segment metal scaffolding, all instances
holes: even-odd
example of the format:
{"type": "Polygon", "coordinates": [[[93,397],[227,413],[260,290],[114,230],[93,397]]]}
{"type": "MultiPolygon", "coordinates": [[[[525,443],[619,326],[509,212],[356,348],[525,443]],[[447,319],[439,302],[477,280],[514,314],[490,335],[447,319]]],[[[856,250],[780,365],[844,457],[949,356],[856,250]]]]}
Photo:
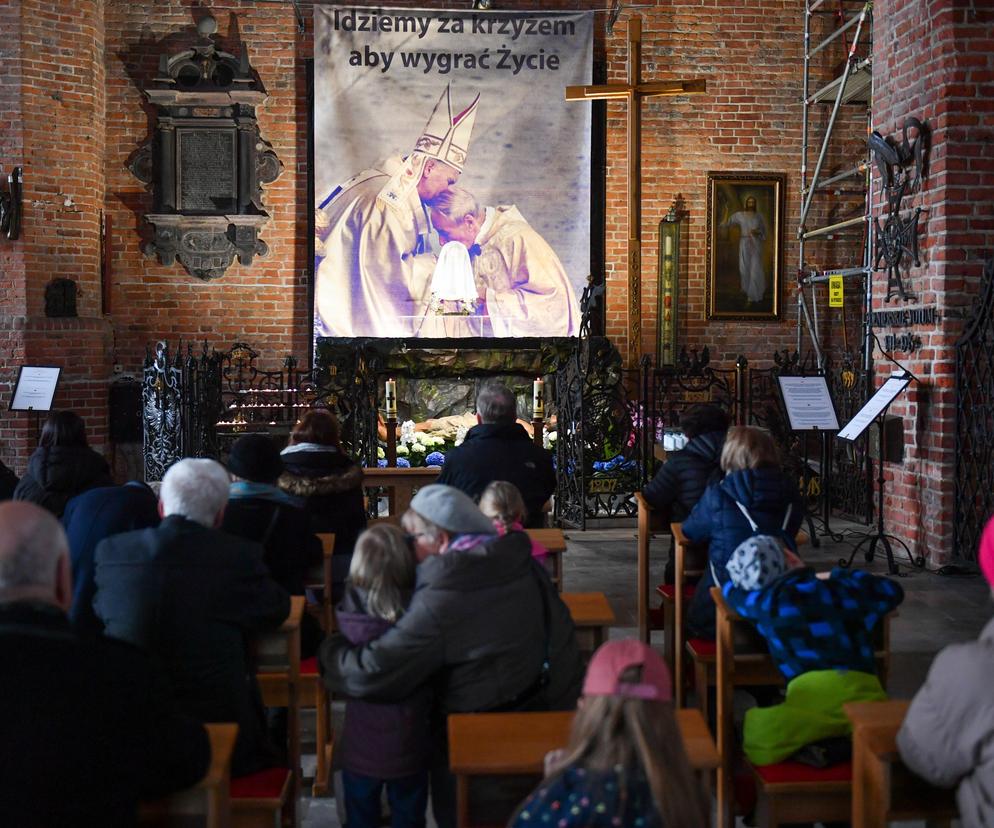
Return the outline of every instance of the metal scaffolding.
{"type": "MultiPolygon", "coordinates": [[[[802,141],[800,181],[801,209],[797,232],[799,243],[797,348],[801,352],[806,331],[820,370],[826,368],[826,355],[820,335],[819,286],[835,275],[854,285],[863,298],[861,355],[864,371],[870,368],[872,350],[868,323],[870,307],[873,236],[871,230],[870,163],[866,149],[860,158],[845,159],[842,170],[826,176],[826,161],[838,142],[837,130],[840,114],[845,105],[865,106],[867,127],[869,131],[872,96],[872,3],[861,0],[805,0],[804,37],[802,141]],[[843,240],[861,245],[861,264],[835,267],[813,262],[820,243],[825,258],[837,253],[838,244],[829,249],[824,243],[843,240]],[[813,63],[816,58],[826,61],[837,44],[844,47],[844,66],[828,80],[812,90],[818,69],[813,63]],[[862,214],[829,221],[833,206],[845,205],[847,199],[855,206],[861,198],[862,214]],[[837,24],[828,34],[813,42],[813,21],[832,16],[837,24]],[[830,104],[831,110],[820,140],[812,135],[818,128],[813,122],[816,109],[830,104]],[[809,161],[817,148],[817,156],[809,179],[809,161]],[[808,226],[816,218],[824,222],[822,226],[808,226]]],[[[845,307],[841,314],[845,338],[845,307]]]]}

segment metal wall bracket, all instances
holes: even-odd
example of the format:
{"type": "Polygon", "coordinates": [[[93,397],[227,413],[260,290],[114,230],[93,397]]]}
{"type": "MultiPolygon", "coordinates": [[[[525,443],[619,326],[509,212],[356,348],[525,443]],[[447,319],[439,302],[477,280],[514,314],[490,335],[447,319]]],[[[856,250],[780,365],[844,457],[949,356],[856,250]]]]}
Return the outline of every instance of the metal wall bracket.
{"type": "Polygon", "coordinates": [[[15,167],[7,177],[8,187],[6,192],[0,190],[0,231],[7,239],[12,241],[18,239],[20,234],[22,211],[22,196],[23,175],[21,167],[15,167]]]}

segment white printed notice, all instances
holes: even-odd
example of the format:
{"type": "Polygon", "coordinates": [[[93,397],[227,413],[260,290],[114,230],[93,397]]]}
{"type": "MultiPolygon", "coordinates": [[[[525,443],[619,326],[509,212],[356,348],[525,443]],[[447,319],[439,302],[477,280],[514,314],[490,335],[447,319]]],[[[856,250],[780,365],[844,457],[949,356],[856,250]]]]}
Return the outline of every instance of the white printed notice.
{"type": "Polygon", "coordinates": [[[914,377],[906,374],[896,377],[891,377],[884,383],[863,407],[836,436],[846,440],[856,440],[877,417],[886,410],[894,400],[909,384],[914,377]]]}
{"type": "Polygon", "coordinates": [[[19,373],[18,379],[10,405],[10,410],[29,411],[50,411],[61,371],[60,367],[37,366],[22,366],[19,373]]]}
{"type": "Polygon", "coordinates": [[[820,376],[808,377],[780,376],[778,380],[792,431],[836,431],[840,428],[838,420],[825,378],[820,376]]]}

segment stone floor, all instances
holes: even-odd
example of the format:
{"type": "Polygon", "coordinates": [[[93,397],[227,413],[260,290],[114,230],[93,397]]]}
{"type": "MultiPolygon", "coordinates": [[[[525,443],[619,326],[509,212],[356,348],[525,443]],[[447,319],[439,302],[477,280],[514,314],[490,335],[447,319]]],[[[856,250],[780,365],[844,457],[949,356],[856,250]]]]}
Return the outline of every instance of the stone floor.
{"type": "MultiPolygon", "coordinates": [[[[975,638],[992,614],[991,593],[983,579],[975,576],[943,576],[902,566],[900,581],[905,590],[905,600],[892,624],[892,666],[888,689],[893,697],[909,698],[923,681],[935,653],[947,644],[975,638]]],[[[567,532],[570,548],[564,557],[564,590],[569,591],[602,591],[608,596],[619,624],[611,630],[611,638],[634,636],[636,620],[635,589],[635,530],[630,527],[567,532]]],[[[842,541],[821,537],[818,549],[810,545],[802,549],[803,558],[818,569],[830,568],[843,556],[847,558],[866,528],[855,524],[833,523],[832,530],[843,535],[842,541]]],[[[305,798],[300,805],[304,828],[339,828],[340,824],[333,798],[305,798]]],[[[660,582],[669,544],[669,537],[653,541],[654,574],[660,582]]],[[[860,554],[855,563],[879,574],[886,574],[886,562],[878,559],[868,565],[860,554]]],[[[305,776],[313,765],[312,755],[305,766],[305,776]]]]}

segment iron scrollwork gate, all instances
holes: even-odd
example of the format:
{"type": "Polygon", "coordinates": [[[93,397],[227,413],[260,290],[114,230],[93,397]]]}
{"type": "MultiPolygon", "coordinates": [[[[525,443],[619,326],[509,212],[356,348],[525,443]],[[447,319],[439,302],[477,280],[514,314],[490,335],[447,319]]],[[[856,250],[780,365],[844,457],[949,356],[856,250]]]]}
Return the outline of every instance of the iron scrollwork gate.
{"type": "Polygon", "coordinates": [[[967,560],[975,560],[978,543],[986,521],[994,510],[994,259],[988,259],[983,272],[981,298],[956,345],[956,421],[955,452],[956,460],[955,493],[954,556],[967,560]]]}

